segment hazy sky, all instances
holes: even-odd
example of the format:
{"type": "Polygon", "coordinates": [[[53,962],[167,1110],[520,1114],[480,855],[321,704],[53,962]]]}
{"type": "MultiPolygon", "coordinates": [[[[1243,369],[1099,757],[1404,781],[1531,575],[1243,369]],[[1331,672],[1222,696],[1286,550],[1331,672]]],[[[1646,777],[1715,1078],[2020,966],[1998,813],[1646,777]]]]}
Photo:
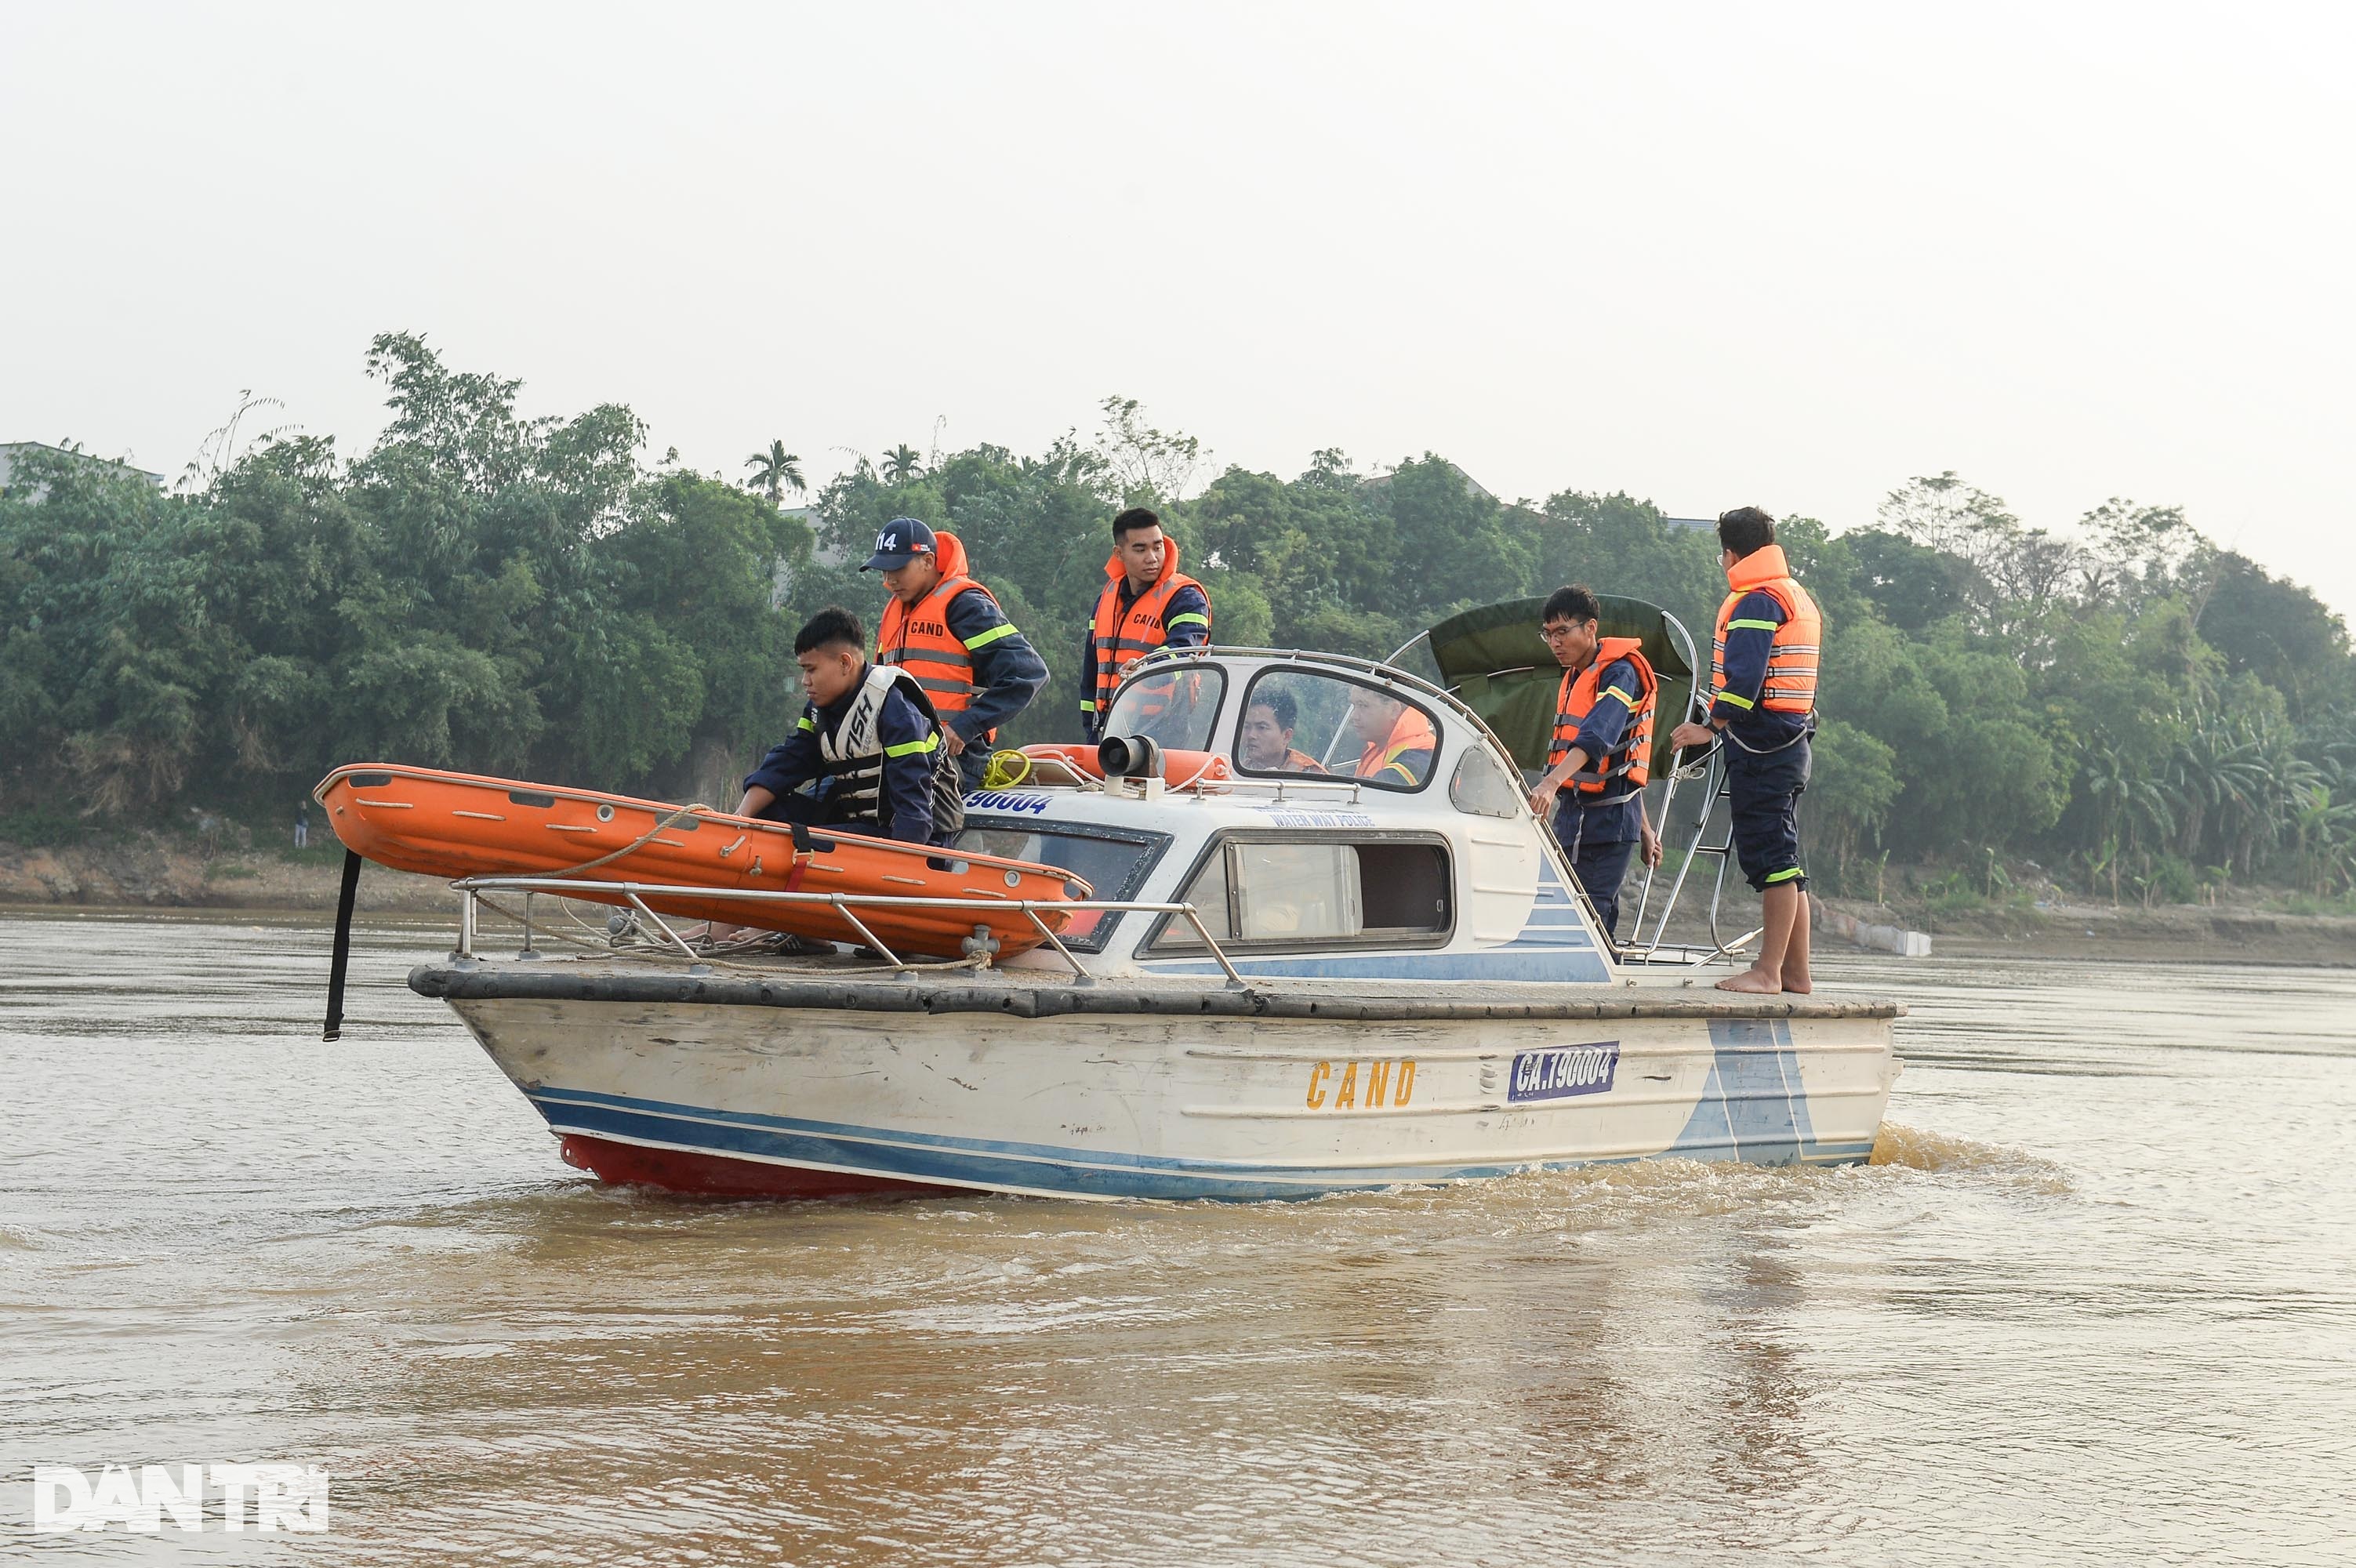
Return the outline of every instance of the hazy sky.
{"type": "Polygon", "coordinates": [[[1505,497],[1621,488],[1691,516],[1749,501],[1855,527],[1907,476],[1954,468],[2034,522],[2065,524],[2108,496],[2184,504],[2202,530],[2356,611],[2349,460],[2356,444],[2356,26],[2350,6],[1597,6],[1348,5],[139,6],[1,0],[0,439],[67,437],[175,473],[249,386],[355,452],[381,423],[360,359],[373,332],[421,330],[457,366],[523,378],[528,413],[626,401],[693,467],[727,469],[777,435],[822,475],[899,441],[1037,448],[1119,392],[1232,461],[1290,475],[1328,445],[1370,467],[1437,449],[1505,497]]]}

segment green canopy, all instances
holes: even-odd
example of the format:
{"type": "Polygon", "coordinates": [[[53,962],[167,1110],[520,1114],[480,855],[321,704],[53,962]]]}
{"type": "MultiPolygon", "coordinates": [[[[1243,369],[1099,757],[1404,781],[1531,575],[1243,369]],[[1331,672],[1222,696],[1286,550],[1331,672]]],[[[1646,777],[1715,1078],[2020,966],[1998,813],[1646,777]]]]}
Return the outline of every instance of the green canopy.
{"type": "MultiPolygon", "coordinates": [[[[1484,719],[1526,771],[1545,768],[1553,733],[1560,669],[1538,631],[1545,598],[1531,597],[1466,611],[1431,628],[1427,636],[1444,684],[1484,719]]],[[[1601,636],[1637,638],[1660,682],[1651,768],[1656,778],[1671,768],[1670,732],[1689,708],[1694,679],[1685,640],[1673,632],[1671,619],[1657,607],[1639,599],[1600,595],[1601,636]]]]}

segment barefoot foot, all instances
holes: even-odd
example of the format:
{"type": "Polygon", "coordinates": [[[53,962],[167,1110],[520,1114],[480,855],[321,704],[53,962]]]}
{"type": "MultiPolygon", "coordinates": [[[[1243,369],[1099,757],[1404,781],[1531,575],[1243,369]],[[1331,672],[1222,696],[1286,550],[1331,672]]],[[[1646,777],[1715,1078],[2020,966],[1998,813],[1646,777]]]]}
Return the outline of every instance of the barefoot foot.
{"type": "Polygon", "coordinates": [[[1751,994],[1777,994],[1782,989],[1780,972],[1765,972],[1754,968],[1718,982],[1716,988],[1724,991],[1751,994]]]}
{"type": "Polygon", "coordinates": [[[1804,995],[1811,993],[1813,989],[1812,981],[1804,972],[1795,972],[1788,969],[1783,972],[1781,980],[1781,988],[1784,993],[1804,995]]]}

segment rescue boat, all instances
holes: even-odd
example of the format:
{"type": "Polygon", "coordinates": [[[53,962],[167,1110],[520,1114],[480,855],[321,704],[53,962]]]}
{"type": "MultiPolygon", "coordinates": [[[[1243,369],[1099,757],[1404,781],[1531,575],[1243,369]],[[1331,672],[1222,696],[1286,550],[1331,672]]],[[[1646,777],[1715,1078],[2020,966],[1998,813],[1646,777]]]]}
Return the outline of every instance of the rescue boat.
{"type": "MultiPolygon", "coordinates": [[[[923,966],[841,951],[733,961],[657,939],[576,956],[497,955],[471,911],[485,894],[576,897],[579,876],[522,876],[465,881],[456,949],[411,972],[412,989],[446,1001],[548,1124],[567,1161],[605,1179],[701,1194],[796,1196],[956,1191],[1087,1197],[1280,1199],[1406,1184],[1449,1184],[1594,1162],[1671,1157],[1815,1165],[1868,1159],[1895,1078],[1894,1002],[1849,995],[1738,995],[1711,988],[1730,943],[1703,954],[1611,941],[1528,798],[1521,761],[1467,699],[1389,664],[1300,651],[1217,648],[1146,655],[1126,668],[1101,746],[995,758],[949,854],[1064,867],[1097,889],[1054,938],[1017,952],[923,966]],[[1398,729],[1399,710],[1414,709],[1432,736],[1374,777],[1354,776],[1367,739],[1398,729]]],[[[788,896],[750,886],[711,894],[738,923],[788,896]]]]}
{"type": "Polygon", "coordinates": [[[1009,956],[1037,946],[1068,924],[1074,912],[1053,907],[1089,898],[1090,885],[1068,870],[988,854],[956,852],[825,829],[814,829],[584,789],[384,763],[358,763],[333,769],[313,792],[338,839],[353,853],[391,869],[452,879],[532,876],[594,884],[570,895],[587,900],[835,941],[881,945],[916,955],[954,958],[985,937],[1009,956]],[[697,889],[818,895],[774,902],[703,896],[697,889]],[[667,886],[668,893],[639,893],[645,885],[667,886]]]}

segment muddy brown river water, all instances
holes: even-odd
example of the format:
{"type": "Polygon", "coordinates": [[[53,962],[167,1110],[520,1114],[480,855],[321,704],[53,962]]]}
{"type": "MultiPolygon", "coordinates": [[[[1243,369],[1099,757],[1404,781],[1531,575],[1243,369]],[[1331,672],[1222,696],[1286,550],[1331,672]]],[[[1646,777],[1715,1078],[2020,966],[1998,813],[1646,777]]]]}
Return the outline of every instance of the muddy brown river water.
{"type": "Polygon", "coordinates": [[[446,1011],[401,983],[447,933],[415,926],[364,931],[346,1038],[317,1040],[327,935],[310,923],[0,918],[0,1556],[38,1562],[1321,1564],[2356,1562],[2356,973],[2331,970],[1834,960],[1831,988],[1901,994],[1902,1073],[1875,1165],[1826,1172],[1659,1163],[1288,1205],[1103,1205],[994,1199],[794,1205],[701,1203],[603,1188],[562,1165],[541,1122],[446,1011]],[[327,1534],[31,1533],[35,1465],[316,1464],[333,1475],[327,1534]]]}

